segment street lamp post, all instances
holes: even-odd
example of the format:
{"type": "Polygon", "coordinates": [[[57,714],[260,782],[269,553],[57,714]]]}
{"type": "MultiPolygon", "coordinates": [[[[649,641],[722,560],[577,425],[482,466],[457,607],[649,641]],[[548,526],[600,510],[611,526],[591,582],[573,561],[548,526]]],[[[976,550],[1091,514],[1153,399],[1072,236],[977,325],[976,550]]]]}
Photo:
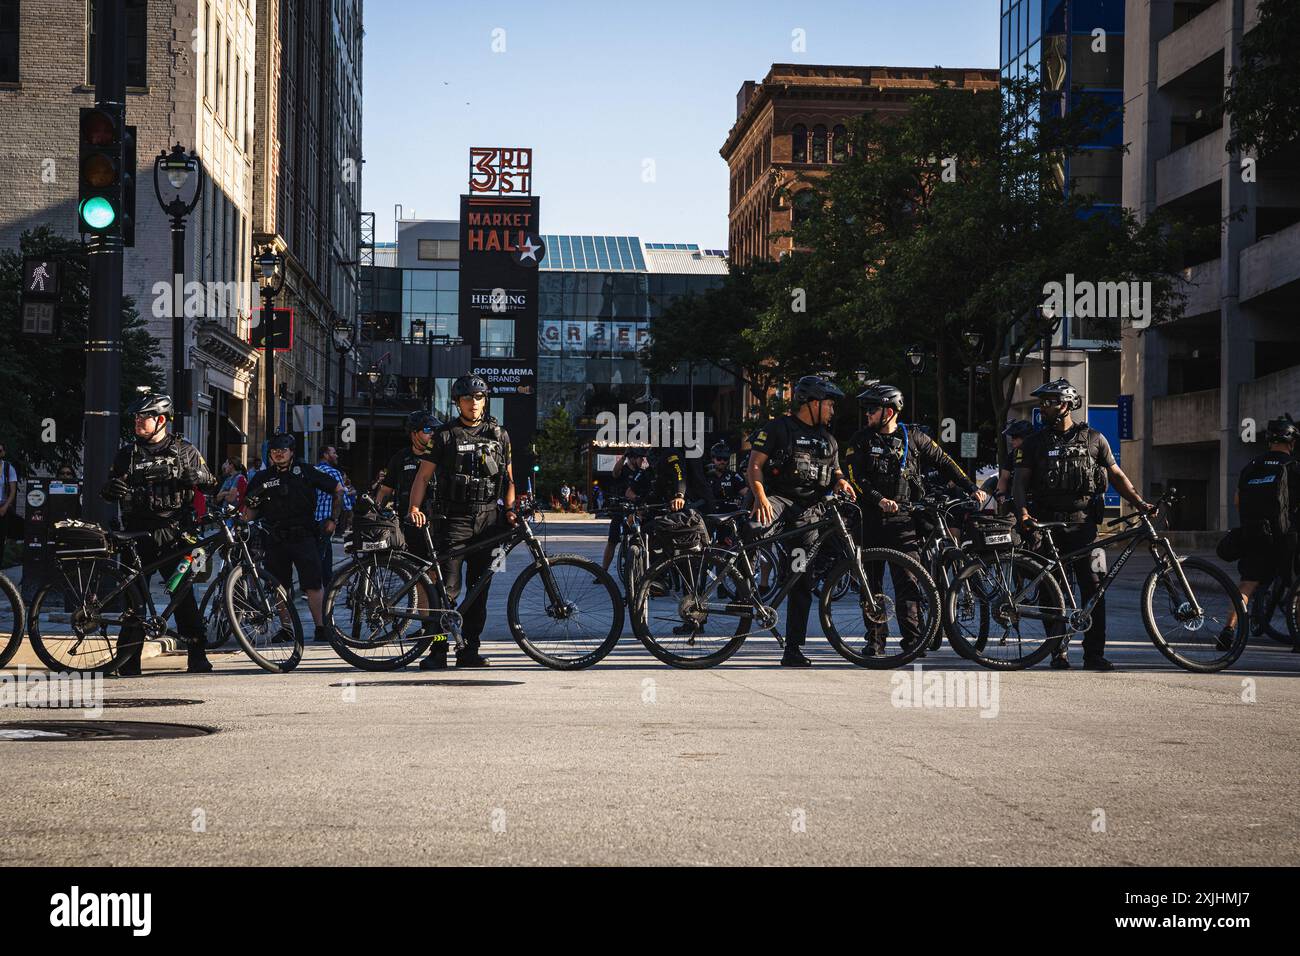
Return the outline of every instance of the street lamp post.
{"type": "Polygon", "coordinates": [[[369,427],[368,456],[367,460],[369,480],[373,484],[375,475],[374,464],[375,416],[375,389],[383,374],[377,365],[372,363],[366,374],[369,384],[369,427]]]}
{"type": "MultiPolygon", "coordinates": [[[[970,354],[970,360],[968,366],[968,389],[967,432],[974,432],[975,376],[983,337],[981,333],[974,331],[967,331],[962,335],[970,354]]],[[[967,469],[973,473],[975,458],[967,456],[967,469]]]]}
{"type": "MultiPolygon", "coordinates": [[[[185,334],[183,317],[185,240],[186,218],[198,203],[202,195],[205,178],[202,163],[193,151],[186,153],[178,142],[170,151],[162,150],[154,162],[154,179],[155,193],[160,207],[171,220],[173,286],[171,299],[172,321],[172,396],[180,416],[192,414],[193,389],[185,384],[185,334]],[[195,182],[193,197],[187,202],[182,198],[185,185],[192,175],[195,182]],[[173,193],[170,200],[164,200],[162,189],[164,175],[173,193]]],[[[182,431],[183,421],[177,421],[177,431],[182,431]]]]}
{"type": "Polygon", "coordinates": [[[917,378],[924,372],[925,354],[921,346],[911,346],[905,354],[909,364],[911,375],[911,401],[913,420],[920,422],[919,406],[917,404],[917,378]]]}
{"type": "Polygon", "coordinates": [[[1042,380],[1045,385],[1051,380],[1051,371],[1052,361],[1051,354],[1054,335],[1062,320],[1062,316],[1057,316],[1051,306],[1038,305],[1037,310],[1040,321],[1045,324],[1046,330],[1042,342],[1042,353],[1043,357],[1042,380]]]}
{"type": "Polygon", "coordinates": [[[344,400],[346,388],[346,356],[353,346],[354,330],[351,321],[340,317],[335,323],[331,331],[334,348],[338,355],[338,383],[335,440],[336,445],[342,444],[342,435],[344,408],[344,400]]]}
{"type": "Polygon", "coordinates": [[[253,260],[260,272],[263,309],[261,320],[263,335],[265,366],[264,384],[265,398],[265,431],[267,439],[275,432],[276,417],[274,386],[273,351],[274,339],[273,335],[274,297],[282,289],[284,280],[283,258],[268,246],[253,260]]]}

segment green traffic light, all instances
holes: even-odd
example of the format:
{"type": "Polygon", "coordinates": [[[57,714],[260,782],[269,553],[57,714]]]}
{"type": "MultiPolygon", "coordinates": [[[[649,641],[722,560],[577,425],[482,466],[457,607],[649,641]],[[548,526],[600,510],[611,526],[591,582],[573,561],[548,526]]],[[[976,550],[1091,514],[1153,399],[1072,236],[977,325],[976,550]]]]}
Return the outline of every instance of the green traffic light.
{"type": "Polygon", "coordinates": [[[92,197],[83,202],[80,208],[80,215],[83,222],[92,229],[104,229],[112,225],[117,217],[116,211],[109,199],[101,197],[92,197]]]}
{"type": "Polygon", "coordinates": [[[540,470],[540,466],[534,463],[533,467],[533,471],[535,472],[539,472],[540,470]]]}

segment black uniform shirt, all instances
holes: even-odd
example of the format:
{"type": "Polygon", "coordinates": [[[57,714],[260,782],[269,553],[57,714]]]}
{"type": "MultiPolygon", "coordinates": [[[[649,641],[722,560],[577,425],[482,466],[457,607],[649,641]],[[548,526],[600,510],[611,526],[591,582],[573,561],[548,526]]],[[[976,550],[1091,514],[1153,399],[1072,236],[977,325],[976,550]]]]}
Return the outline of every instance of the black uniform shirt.
{"type": "MultiPolygon", "coordinates": [[[[405,515],[409,509],[412,486],[421,463],[427,461],[436,462],[431,453],[417,454],[408,446],[394,454],[387,464],[384,478],[381,484],[394,492],[395,506],[399,514],[405,515]]],[[[427,513],[432,502],[430,491],[434,483],[430,481],[430,488],[426,489],[421,510],[427,513]]]]}
{"type": "Polygon", "coordinates": [[[257,472],[248,484],[245,501],[269,528],[315,528],[316,490],[332,495],[339,483],[333,478],[313,466],[294,461],[284,470],[273,465],[257,472]]]}
{"type": "Polygon", "coordinates": [[[125,478],[131,486],[131,494],[121,502],[125,527],[129,530],[145,530],[192,519],[194,491],[215,492],[220,486],[220,481],[211,474],[200,452],[184,438],[170,434],[160,442],[135,441],[119,449],[110,468],[110,478],[125,478]],[[150,478],[150,474],[168,469],[168,477],[150,478]]]}
{"type": "Polygon", "coordinates": [[[792,495],[796,498],[809,498],[833,486],[838,455],[838,443],[824,426],[805,424],[795,416],[787,414],[771,421],[756,432],[752,439],[750,450],[767,454],[769,459],[764,466],[766,491],[784,496],[792,495]],[[793,463],[786,460],[799,453],[806,454],[827,468],[826,481],[813,485],[794,476],[793,463]]]}

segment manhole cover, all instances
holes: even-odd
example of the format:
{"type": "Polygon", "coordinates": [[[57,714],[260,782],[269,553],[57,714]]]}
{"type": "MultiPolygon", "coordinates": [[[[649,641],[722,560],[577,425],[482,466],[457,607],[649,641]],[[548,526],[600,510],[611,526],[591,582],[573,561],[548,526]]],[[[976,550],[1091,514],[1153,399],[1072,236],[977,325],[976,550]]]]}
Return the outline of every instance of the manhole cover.
{"type": "Polygon", "coordinates": [[[126,721],[88,721],[35,721],[7,722],[0,724],[0,741],[140,740],[159,740],[205,736],[215,732],[215,728],[178,724],[126,721]]]}
{"type": "Polygon", "coordinates": [[[523,681],[501,680],[465,680],[431,679],[429,680],[367,681],[363,682],[338,682],[328,686],[335,687],[363,686],[368,687],[444,686],[463,687],[506,686],[523,684],[523,681]]]}
{"type": "MultiPolygon", "coordinates": [[[[156,699],[142,698],[122,698],[111,700],[104,700],[98,706],[105,708],[131,708],[181,706],[203,704],[202,700],[161,698],[156,699]]],[[[25,707],[21,705],[0,705],[1,706],[12,706],[18,709],[45,710],[78,710],[89,709],[80,704],[63,706],[53,703],[47,705],[25,707]]]]}

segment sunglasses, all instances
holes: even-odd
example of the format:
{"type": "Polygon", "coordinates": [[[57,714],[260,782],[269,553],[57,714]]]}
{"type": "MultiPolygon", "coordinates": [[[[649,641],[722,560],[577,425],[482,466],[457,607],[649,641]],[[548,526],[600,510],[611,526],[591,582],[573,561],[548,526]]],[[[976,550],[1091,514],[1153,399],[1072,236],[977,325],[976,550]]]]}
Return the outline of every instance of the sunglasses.
{"type": "Polygon", "coordinates": [[[1067,399],[1053,399],[1045,398],[1039,401],[1039,407],[1047,408],[1048,407],[1057,407],[1071,404],[1067,399]]]}
{"type": "Polygon", "coordinates": [[[476,392],[464,397],[470,398],[476,401],[484,401],[487,397],[486,393],[482,392],[476,392]]]}

